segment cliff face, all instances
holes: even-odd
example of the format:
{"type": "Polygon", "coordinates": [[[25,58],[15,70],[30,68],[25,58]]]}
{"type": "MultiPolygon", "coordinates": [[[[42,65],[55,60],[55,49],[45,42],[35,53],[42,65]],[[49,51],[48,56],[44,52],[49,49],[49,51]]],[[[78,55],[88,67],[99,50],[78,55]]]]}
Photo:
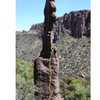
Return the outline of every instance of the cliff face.
{"type": "MultiPolygon", "coordinates": [[[[84,35],[88,37],[90,37],[90,29],[91,31],[90,26],[90,17],[91,13],[90,10],[81,10],[79,11],[73,11],[68,14],[66,12],[66,15],[65,13],[63,17],[59,17],[57,18],[55,23],[53,27],[54,27],[53,32],[55,33],[54,36],[54,42],[59,39],[62,34],[63,32],[64,34],[65,29],[68,29],[69,31],[68,33],[73,36],[73,37],[78,38],[82,37],[84,35]]],[[[44,28],[43,30],[43,25],[44,27],[43,23],[39,23],[41,24],[32,25],[32,28],[31,26],[30,31],[38,30],[42,32],[43,33],[44,28]]]]}
{"type": "Polygon", "coordinates": [[[34,31],[37,30],[41,32],[45,31],[44,30],[43,26],[44,28],[44,24],[42,23],[38,23],[40,24],[34,24],[36,25],[33,24],[30,29],[30,31],[34,31]]]}
{"type": "Polygon", "coordinates": [[[81,35],[84,35],[88,37],[90,37],[90,11],[86,10],[82,10],[84,11],[71,12],[68,14],[66,13],[63,18],[63,22],[65,27],[67,28],[65,29],[69,29],[71,31],[71,35],[75,37],[79,37],[78,38],[83,36],[81,35]]]}

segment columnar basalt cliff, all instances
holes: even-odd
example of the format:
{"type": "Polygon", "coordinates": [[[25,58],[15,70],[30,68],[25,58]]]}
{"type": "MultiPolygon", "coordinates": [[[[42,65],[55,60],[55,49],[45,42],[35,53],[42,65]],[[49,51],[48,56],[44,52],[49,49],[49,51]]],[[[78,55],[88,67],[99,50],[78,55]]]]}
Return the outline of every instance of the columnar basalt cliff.
{"type": "MultiPolygon", "coordinates": [[[[69,34],[74,37],[76,38],[80,38],[84,35],[88,37],[90,37],[90,31],[91,29],[90,25],[90,21],[91,11],[89,10],[82,10],[78,11],[72,11],[69,13],[65,13],[64,16],[60,17],[57,18],[55,23],[54,25],[53,32],[55,33],[54,36],[54,41],[60,38],[60,35],[63,33],[64,29],[65,28],[71,31],[70,32],[69,34]]],[[[42,32],[43,32],[43,28],[44,24],[42,23],[34,25],[32,25],[32,27],[30,29],[30,31],[39,30],[42,32]]]]}
{"type": "Polygon", "coordinates": [[[66,13],[63,18],[63,22],[65,27],[67,28],[65,29],[70,29],[71,31],[71,35],[75,37],[79,37],[78,38],[83,36],[81,35],[84,35],[88,37],[90,37],[90,11],[86,10],[82,10],[84,11],[73,12],[73,11],[68,14],[66,13]]]}
{"type": "Polygon", "coordinates": [[[57,57],[57,52],[56,48],[52,47],[53,39],[53,34],[54,34],[52,30],[53,30],[53,26],[56,20],[56,16],[55,13],[56,11],[55,0],[46,0],[46,2],[44,12],[45,19],[44,20],[44,32],[42,36],[42,43],[43,43],[42,47],[43,47],[39,57],[35,60],[34,67],[34,82],[37,88],[37,91],[35,91],[35,96],[36,100],[61,100],[60,93],[59,75],[59,61],[57,57]]]}

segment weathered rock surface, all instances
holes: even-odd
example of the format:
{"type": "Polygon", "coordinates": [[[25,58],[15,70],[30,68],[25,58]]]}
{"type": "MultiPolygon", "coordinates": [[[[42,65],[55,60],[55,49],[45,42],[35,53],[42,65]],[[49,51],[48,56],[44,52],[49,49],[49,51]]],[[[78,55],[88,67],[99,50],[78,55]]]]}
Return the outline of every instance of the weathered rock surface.
{"type": "Polygon", "coordinates": [[[42,42],[43,46],[40,56],[45,58],[49,58],[51,54],[51,50],[52,48],[51,45],[52,47],[52,43],[53,37],[51,36],[55,33],[52,32],[53,28],[53,24],[54,24],[56,20],[56,16],[55,12],[56,12],[55,0],[46,0],[44,11],[44,17],[45,15],[44,20],[44,33],[42,35],[42,42]]]}
{"type": "Polygon", "coordinates": [[[44,10],[44,14],[45,18],[44,19],[44,33],[42,35],[42,50],[40,54],[40,58],[39,56],[35,61],[34,66],[34,83],[36,86],[38,90],[34,92],[36,93],[34,94],[36,98],[36,100],[62,100],[60,96],[60,91],[59,74],[59,65],[57,56],[56,51],[56,49],[52,47],[53,40],[52,42],[53,38],[54,40],[53,35],[54,33],[52,32],[53,28],[53,26],[56,20],[56,16],[55,12],[56,12],[55,0],[46,0],[46,2],[44,10]]]}
{"type": "Polygon", "coordinates": [[[37,93],[36,91],[35,94],[36,98],[38,96],[42,99],[37,98],[40,100],[48,100],[51,93],[51,95],[50,100],[61,100],[60,94],[60,90],[59,77],[59,65],[58,58],[54,58],[54,56],[51,60],[51,63],[50,63],[49,64],[49,59],[45,59],[41,57],[37,58],[35,61],[34,70],[35,78],[34,76],[34,81],[38,89],[37,93]],[[52,72],[51,81],[51,86],[50,83],[50,75],[52,72]],[[50,65],[51,64],[51,65],[52,66],[50,70],[50,65]],[[51,69],[51,73],[50,71],[51,69]],[[51,87],[51,91],[50,89],[51,87]]]}
{"type": "Polygon", "coordinates": [[[65,29],[70,29],[71,31],[71,35],[75,37],[82,37],[82,35],[87,35],[85,36],[90,37],[90,11],[86,10],[82,10],[84,11],[79,11],[73,12],[73,11],[68,14],[66,13],[63,18],[63,22],[65,27],[67,28],[65,29]]]}

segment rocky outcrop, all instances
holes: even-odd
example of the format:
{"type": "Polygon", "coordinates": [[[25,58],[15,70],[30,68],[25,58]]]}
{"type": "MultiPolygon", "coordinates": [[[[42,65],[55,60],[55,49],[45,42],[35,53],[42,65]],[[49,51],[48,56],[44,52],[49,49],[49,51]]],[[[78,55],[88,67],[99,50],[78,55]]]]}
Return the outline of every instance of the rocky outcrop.
{"type": "Polygon", "coordinates": [[[56,11],[55,0],[46,0],[46,2],[44,10],[44,17],[45,15],[44,24],[44,33],[42,35],[42,50],[40,54],[40,58],[39,56],[35,61],[34,66],[34,84],[36,85],[37,89],[34,94],[35,95],[35,99],[38,100],[62,100],[60,95],[60,91],[59,74],[59,62],[57,57],[56,50],[53,46],[52,48],[53,38],[54,40],[53,35],[54,34],[52,30],[53,30],[53,26],[56,20],[56,16],[55,13],[56,11]]]}
{"type": "Polygon", "coordinates": [[[37,87],[37,91],[35,93],[36,98],[39,97],[39,98],[35,100],[61,100],[60,94],[60,90],[59,77],[59,65],[58,58],[53,57],[51,60],[51,64],[49,61],[49,59],[45,59],[41,57],[40,57],[35,60],[34,71],[35,76],[34,79],[36,81],[34,81],[37,87]],[[50,63],[52,67],[50,70],[50,63]],[[51,78],[51,83],[50,81],[51,78]],[[52,72],[52,76],[51,74],[52,72]]]}
{"type": "Polygon", "coordinates": [[[53,24],[54,24],[56,20],[56,16],[55,12],[56,12],[55,0],[46,0],[46,2],[44,10],[44,17],[45,15],[44,22],[44,32],[42,36],[42,42],[43,46],[40,56],[44,57],[45,58],[49,58],[51,54],[52,49],[51,45],[52,47],[53,34],[55,33],[52,32],[53,28],[53,24]]]}
{"type": "MultiPolygon", "coordinates": [[[[55,24],[53,26],[54,38],[54,42],[59,39],[62,34],[63,34],[65,30],[64,28],[68,29],[69,30],[71,31],[68,33],[74,37],[79,38],[83,36],[84,35],[88,37],[90,37],[90,29],[91,31],[90,22],[90,18],[91,14],[90,10],[81,10],[79,11],[73,11],[68,14],[67,13],[63,15],[65,16],[61,17],[58,17],[56,20],[55,24]]],[[[44,28],[43,30],[44,24],[42,23],[34,25],[32,25],[32,27],[30,29],[30,31],[35,30],[35,29],[41,31],[43,34],[44,28]]]]}
{"type": "MultiPolygon", "coordinates": [[[[60,34],[64,33],[64,26],[63,21],[63,17],[59,17],[57,18],[56,19],[56,20],[54,24],[53,25],[53,30],[52,30],[54,34],[53,37],[53,41],[55,44],[56,40],[59,40],[60,38],[60,34]]],[[[44,23],[40,23],[38,24],[32,25],[29,31],[29,32],[32,31],[30,32],[37,30],[41,32],[42,35],[44,31],[44,23]]]]}
{"type": "Polygon", "coordinates": [[[58,39],[59,40],[62,33],[63,33],[63,28],[64,30],[63,26],[64,28],[63,22],[63,18],[62,17],[58,17],[56,20],[56,21],[53,27],[55,28],[53,28],[54,38],[53,42],[55,43],[58,39]]]}
{"type": "Polygon", "coordinates": [[[90,37],[90,11],[86,10],[82,10],[84,11],[79,11],[73,12],[73,11],[68,14],[66,13],[63,18],[63,22],[65,27],[67,28],[65,29],[70,29],[71,33],[72,36],[77,37],[82,37],[82,35],[87,35],[85,36],[90,37]]]}
{"type": "Polygon", "coordinates": [[[42,23],[38,23],[40,24],[33,24],[30,29],[30,31],[33,31],[37,30],[43,33],[44,30],[43,26],[44,28],[44,24],[42,23]]]}

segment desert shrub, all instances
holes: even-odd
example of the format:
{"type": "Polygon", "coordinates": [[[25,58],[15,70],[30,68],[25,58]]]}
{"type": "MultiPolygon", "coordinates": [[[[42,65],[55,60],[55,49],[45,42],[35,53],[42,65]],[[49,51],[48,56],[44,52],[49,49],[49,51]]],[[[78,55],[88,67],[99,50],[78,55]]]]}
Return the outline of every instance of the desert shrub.
{"type": "Polygon", "coordinates": [[[61,94],[62,98],[64,98],[64,100],[90,100],[90,84],[85,85],[87,84],[85,84],[86,80],[82,78],[78,77],[72,77],[70,78],[64,78],[60,80],[61,94]]]}
{"type": "Polygon", "coordinates": [[[16,100],[33,100],[34,96],[34,91],[32,90],[34,90],[33,75],[33,67],[32,63],[26,61],[20,58],[17,58],[16,61],[16,100]]]}

